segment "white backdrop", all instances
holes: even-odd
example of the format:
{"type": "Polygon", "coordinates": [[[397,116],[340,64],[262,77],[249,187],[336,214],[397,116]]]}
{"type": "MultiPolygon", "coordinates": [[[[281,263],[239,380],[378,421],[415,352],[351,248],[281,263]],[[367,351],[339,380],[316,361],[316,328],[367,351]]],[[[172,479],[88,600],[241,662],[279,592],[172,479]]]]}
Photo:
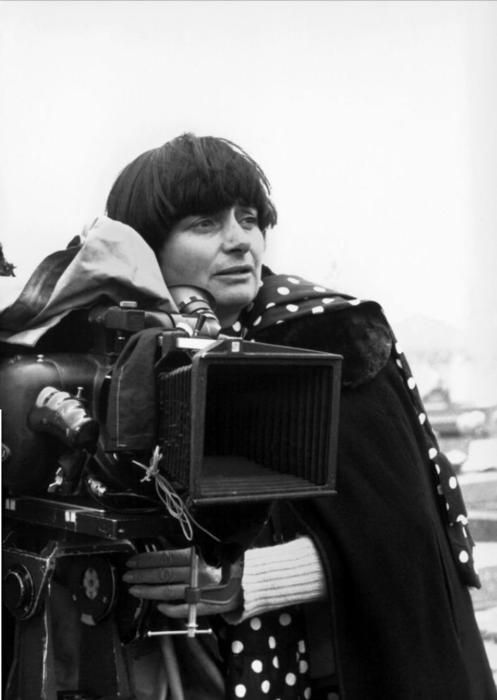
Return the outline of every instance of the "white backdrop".
{"type": "Polygon", "coordinates": [[[65,244],[88,221],[103,212],[107,192],[120,169],[136,155],[184,131],[224,136],[238,142],[259,161],[272,183],[280,222],[269,238],[268,260],[278,271],[294,272],[360,296],[379,299],[394,322],[418,314],[446,321],[473,339],[483,367],[497,367],[497,284],[494,271],[497,258],[497,136],[497,2],[463,2],[271,2],[184,2],[1,2],[0,3],[0,236],[6,257],[17,265],[17,274],[23,278],[44,255],[65,244]]]}

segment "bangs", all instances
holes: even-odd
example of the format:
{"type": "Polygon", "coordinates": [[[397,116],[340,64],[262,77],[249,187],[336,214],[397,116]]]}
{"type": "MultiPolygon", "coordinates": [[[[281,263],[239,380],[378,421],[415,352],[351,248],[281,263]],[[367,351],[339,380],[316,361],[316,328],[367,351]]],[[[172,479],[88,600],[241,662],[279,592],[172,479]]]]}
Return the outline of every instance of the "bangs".
{"type": "Polygon", "coordinates": [[[199,214],[210,214],[237,204],[253,207],[257,210],[259,226],[263,230],[276,223],[276,211],[269,198],[270,188],[267,178],[256,162],[236,145],[224,139],[210,137],[196,138],[189,134],[185,134],[167,145],[164,151],[157,153],[159,160],[158,164],[159,175],[158,179],[165,186],[162,195],[167,202],[169,211],[173,210],[175,219],[179,220],[187,216],[199,214]],[[169,176],[164,178],[166,169],[169,176]]]}

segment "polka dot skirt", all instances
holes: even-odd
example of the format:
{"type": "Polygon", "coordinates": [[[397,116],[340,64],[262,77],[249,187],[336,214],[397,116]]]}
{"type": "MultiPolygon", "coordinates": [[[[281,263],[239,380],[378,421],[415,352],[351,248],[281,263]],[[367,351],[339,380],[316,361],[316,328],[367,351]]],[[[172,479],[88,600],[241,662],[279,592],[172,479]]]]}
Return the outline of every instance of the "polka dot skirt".
{"type": "Polygon", "coordinates": [[[226,688],[226,700],[245,697],[249,700],[259,700],[263,698],[274,700],[306,700],[312,696],[309,672],[309,663],[303,616],[298,608],[292,607],[251,618],[238,625],[227,628],[223,644],[227,667],[226,688]]]}

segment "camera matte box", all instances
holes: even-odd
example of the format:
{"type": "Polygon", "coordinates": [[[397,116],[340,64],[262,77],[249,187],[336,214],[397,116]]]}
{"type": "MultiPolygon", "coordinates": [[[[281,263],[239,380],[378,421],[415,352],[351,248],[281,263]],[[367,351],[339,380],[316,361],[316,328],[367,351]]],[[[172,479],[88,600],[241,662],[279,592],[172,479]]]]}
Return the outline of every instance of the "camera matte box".
{"type": "Polygon", "coordinates": [[[341,355],[233,339],[223,339],[194,354],[191,362],[159,374],[160,413],[158,431],[162,456],[159,470],[180,491],[187,502],[200,505],[224,502],[242,502],[309,497],[335,493],[341,362],[341,355]]]}

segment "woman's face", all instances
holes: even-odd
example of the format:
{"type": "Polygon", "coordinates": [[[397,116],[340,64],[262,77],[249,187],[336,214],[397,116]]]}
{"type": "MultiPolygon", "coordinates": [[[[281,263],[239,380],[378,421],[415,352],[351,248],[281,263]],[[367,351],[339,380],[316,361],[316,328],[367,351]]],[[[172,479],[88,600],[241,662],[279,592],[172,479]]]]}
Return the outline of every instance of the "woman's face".
{"type": "Polygon", "coordinates": [[[174,226],[159,255],[159,263],[167,286],[189,284],[208,290],[216,300],[216,312],[223,327],[227,327],[236,321],[241,310],[255,298],[260,285],[262,258],[265,247],[264,236],[258,226],[257,211],[251,207],[237,205],[209,215],[196,215],[185,217],[174,226]]]}

